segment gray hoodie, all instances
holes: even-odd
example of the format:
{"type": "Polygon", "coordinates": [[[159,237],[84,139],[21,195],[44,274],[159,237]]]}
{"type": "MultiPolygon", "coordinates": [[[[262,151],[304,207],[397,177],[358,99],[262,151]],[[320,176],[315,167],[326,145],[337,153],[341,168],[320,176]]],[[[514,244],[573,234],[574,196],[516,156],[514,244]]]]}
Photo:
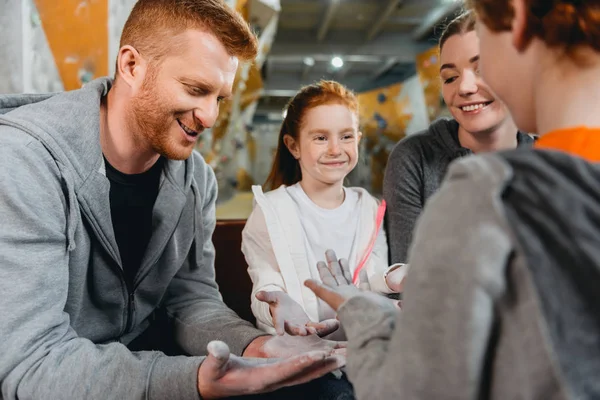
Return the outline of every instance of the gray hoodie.
{"type": "MultiPolygon", "coordinates": [[[[409,247],[412,241],[413,230],[426,202],[438,189],[445,175],[449,165],[455,159],[473,154],[471,150],[461,146],[458,137],[459,124],[454,119],[439,119],[431,124],[427,130],[407,137],[400,141],[394,148],[390,154],[386,168],[383,189],[384,198],[387,202],[386,225],[388,236],[391,263],[406,263],[409,247]]],[[[517,142],[519,147],[530,147],[533,143],[533,139],[526,134],[517,131],[517,142]]]]}
{"type": "Polygon", "coordinates": [[[0,377],[2,398],[89,399],[198,399],[197,372],[203,357],[168,357],[156,351],[132,352],[125,346],[147,328],[153,311],[161,306],[172,319],[177,343],[187,354],[202,356],[210,340],[219,339],[227,342],[234,354],[240,354],[253,339],[262,334],[224,305],[214,278],[214,249],[211,238],[215,224],[216,181],[212,170],[196,151],[187,161],[166,161],[153,213],[153,232],[132,290],[127,290],[110,216],[109,182],[105,175],[99,136],[99,101],[111,87],[110,79],[97,79],[82,89],[55,95],[0,95],[0,139],[0,316],[0,377]]]}
{"type": "Polygon", "coordinates": [[[409,257],[412,268],[408,274],[402,311],[398,312],[385,300],[371,294],[352,298],[341,307],[338,314],[349,340],[347,370],[358,399],[441,399],[474,400],[479,399],[600,400],[600,295],[600,165],[556,151],[519,149],[492,155],[467,157],[453,162],[440,189],[429,201],[418,224],[409,257]]]}

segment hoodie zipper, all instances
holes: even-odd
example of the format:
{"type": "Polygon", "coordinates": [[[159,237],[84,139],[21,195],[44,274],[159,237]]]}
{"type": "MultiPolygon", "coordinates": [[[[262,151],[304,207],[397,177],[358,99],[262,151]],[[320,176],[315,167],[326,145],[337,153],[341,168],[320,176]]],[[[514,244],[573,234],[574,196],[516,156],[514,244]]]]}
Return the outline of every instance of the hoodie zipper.
{"type": "MultiPolygon", "coordinates": [[[[135,301],[135,288],[136,290],[135,281],[141,282],[149,273],[152,268],[152,266],[145,271],[143,275],[139,275],[140,271],[135,275],[131,284],[128,283],[122,270],[121,269],[122,275],[123,281],[124,281],[128,296],[128,313],[125,331],[124,333],[127,333],[131,331],[135,318],[134,318],[136,310],[135,301]]],[[[153,266],[157,263],[159,257],[155,257],[155,258],[150,265],[153,266]]]]}
{"type": "Polygon", "coordinates": [[[122,330],[120,336],[130,332],[133,325],[134,320],[135,308],[135,295],[134,297],[135,288],[129,284],[125,276],[125,274],[121,266],[117,264],[116,268],[120,275],[121,281],[125,289],[127,301],[127,314],[124,328],[122,330]]]}
{"type": "Polygon", "coordinates": [[[134,320],[135,308],[135,299],[134,292],[135,288],[130,286],[127,282],[125,284],[127,292],[128,302],[127,320],[124,334],[125,333],[129,333],[132,328],[134,320]]]}
{"type": "MultiPolygon", "coordinates": [[[[120,336],[127,333],[131,330],[133,324],[134,318],[135,308],[134,287],[130,287],[128,283],[122,266],[117,260],[117,258],[113,257],[108,249],[111,249],[105,242],[101,240],[102,246],[106,249],[108,253],[111,257],[114,262],[113,266],[120,278],[123,285],[125,289],[127,300],[127,314],[124,328],[121,331],[120,336]]],[[[98,238],[102,238],[95,226],[92,225],[94,232],[98,238]]],[[[86,209],[82,209],[82,213],[85,214],[89,221],[93,219],[90,218],[86,209]]]]}
{"type": "Polygon", "coordinates": [[[125,277],[124,271],[121,267],[117,265],[116,269],[118,270],[120,275],[121,281],[125,289],[127,301],[127,313],[124,327],[121,331],[120,336],[130,332],[134,322],[135,304],[134,288],[130,285],[125,277]]]}

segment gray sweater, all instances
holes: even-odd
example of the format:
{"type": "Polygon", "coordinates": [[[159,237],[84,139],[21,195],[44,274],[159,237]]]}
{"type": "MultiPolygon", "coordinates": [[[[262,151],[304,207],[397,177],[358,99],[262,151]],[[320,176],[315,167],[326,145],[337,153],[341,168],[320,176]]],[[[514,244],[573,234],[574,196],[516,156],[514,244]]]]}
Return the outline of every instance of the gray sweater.
{"type": "Polygon", "coordinates": [[[204,356],[208,342],[218,338],[228,343],[233,353],[239,355],[252,340],[262,334],[224,305],[214,278],[214,249],[211,239],[215,224],[216,179],[212,170],[196,152],[186,161],[166,161],[153,213],[153,232],[132,291],[126,287],[110,215],[109,182],[104,173],[103,157],[99,141],[99,99],[110,90],[111,80],[99,79],[88,84],[83,89],[55,95],[35,95],[0,96],[0,125],[0,316],[0,367],[1,399],[198,399],[197,372],[203,357],[168,357],[157,351],[132,352],[125,346],[146,329],[154,309],[162,306],[171,318],[177,343],[187,354],[204,356]]]}
{"type": "Polygon", "coordinates": [[[385,300],[373,294],[365,294],[351,299],[341,307],[338,314],[349,340],[347,370],[359,399],[487,399],[592,400],[600,398],[600,298],[598,294],[600,273],[600,166],[560,152],[521,149],[499,154],[469,157],[452,164],[439,191],[428,203],[417,227],[409,258],[412,268],[408,275],[402,312],[398,312],[385,300]]]}
{"type": "MultiPolygon", "coordinates": [[[[432,123],[427,130],[407,137],[400,141],[394,148],[390,154],[386,168],[383,187],[383,196],[387,203],[386,224],[390,254],[390,263],[405,263],[407,259],[415,224],[427,200],[437,191],[450,163],[455,159],[472,154],[472,151],[461,146],[458,137],[458,124],[455,120],[441,119],[432,123]]],[[[518,146],[530,147],[534,141],[529,135],[518,132],[517,137],[518,146]]]]}

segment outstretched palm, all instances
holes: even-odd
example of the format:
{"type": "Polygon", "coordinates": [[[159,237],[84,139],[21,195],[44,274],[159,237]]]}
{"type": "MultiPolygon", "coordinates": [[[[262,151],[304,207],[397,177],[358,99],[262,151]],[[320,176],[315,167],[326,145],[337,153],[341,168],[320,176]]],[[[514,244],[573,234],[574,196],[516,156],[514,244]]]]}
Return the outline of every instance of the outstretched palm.
{"type": "Polygon", "coordinates": [[[339,322],[334,319],[326,320],[319,322],[312,322],[302,307],[286,293],[281,291],[267,292],[261,291],[256,294],[257,299],[269,304],[274,326],[278,335],[282,335],[285,333],[296,336],[305,336],[315,334],[321,337],[325,336],[337,330],[339,326],[339,322]]]}
{"type": "Polygon", "coordinates": [[[322,283],[315,280],[307,280],[304,284],[333,309],[337,311],[341,305],[349,298],[359,295],[365,290],[369,290],[368,280],[364,269],[360,274],[360,288],[357,288],[352,282],[352,275],[350,271],[349,264],[346,259],[338,259],[333,250],[327,250],[326,254],[327,264],[323,262],[316,263],[322,283]]]}
{"type": "Polygon", "coordinates": [[[198,372],[198,389],[203,399],[213,399],[250,394],[266,393],[283,387],[295,385],[310,381],[335,370],[344,365],[345,360],[343,356],[333,355],[326,351],[313,351],[286,359],[247,358],[231,355],[228,347],[224,342],[214,341],[208,344],[208,356],[201,365],[198,372]]]}
{"type": "MultiPolygon", "coordinates": [[[[352,278],[347,260],[343,259],[338,260],[333,250],[327,250],[326,255],[328,265],[322,262],[317,264],[322,283],[315,280],[309,280],[305,281],[305,285],[313,291],[317,296],[328,304],[336,312],[343,303],[352,297],[360,295],[364,290],[370,290],[365,269],[360,272],[359,288],[353,285],[352,278]]],[[[401,302],[394,300],[390,300],[399,310],[401,307],[401,302]]]]}

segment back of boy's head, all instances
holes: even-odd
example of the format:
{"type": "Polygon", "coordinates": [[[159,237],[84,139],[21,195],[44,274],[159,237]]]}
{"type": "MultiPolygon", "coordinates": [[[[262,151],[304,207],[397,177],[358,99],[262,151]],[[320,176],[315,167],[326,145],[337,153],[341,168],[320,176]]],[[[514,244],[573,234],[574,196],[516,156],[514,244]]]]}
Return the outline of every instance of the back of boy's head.
{"type": "Polygon", "coordinates": [[[280,130],[277,148],[270,173],[265,183],[266,189],[275,189],[282,185],[291,186],[303,179],[299,163],[290,152],[284,142],[284,138],[287,134],[297,141],[307,110],[325,104],[340,104],[349,108],[353,113],[358,114],[359,105],[355,94],[343,85],[334,81],[322,80],[316,83],[305,86],[289,101],[285,108],[286,114],[280,130]]]}
{"type": "Polygon", "coordinates": [[[178,50],[177,42],[173,38],[189,29],[204,30],[216,36],[230,55],[244,61],[252,60],[256,57],[258,48],[257,39],[242,16],[221,0],[138,0],[134,6],[124,26],[121,37],[120,46],[131,45],[153,65],[159,64],[162,59],[169,54],[176,54],[178,50]]]}
{"type": "MultiPolygon", "coordinates": [[[[537,37],[551,47],[562,48],[569,53],[581,45],[592,47],[596,52],[600,52],[600,0],[524,0],[525,4],[528,10],[525,31],[525,35],[530,39],[537,37]]],[[[496,32],[507,31],[511,30],[514,13],[514,7],[511,0],[468,0],[467,4],[476,11],[478,18],[489,29],[496,32]]]]}

